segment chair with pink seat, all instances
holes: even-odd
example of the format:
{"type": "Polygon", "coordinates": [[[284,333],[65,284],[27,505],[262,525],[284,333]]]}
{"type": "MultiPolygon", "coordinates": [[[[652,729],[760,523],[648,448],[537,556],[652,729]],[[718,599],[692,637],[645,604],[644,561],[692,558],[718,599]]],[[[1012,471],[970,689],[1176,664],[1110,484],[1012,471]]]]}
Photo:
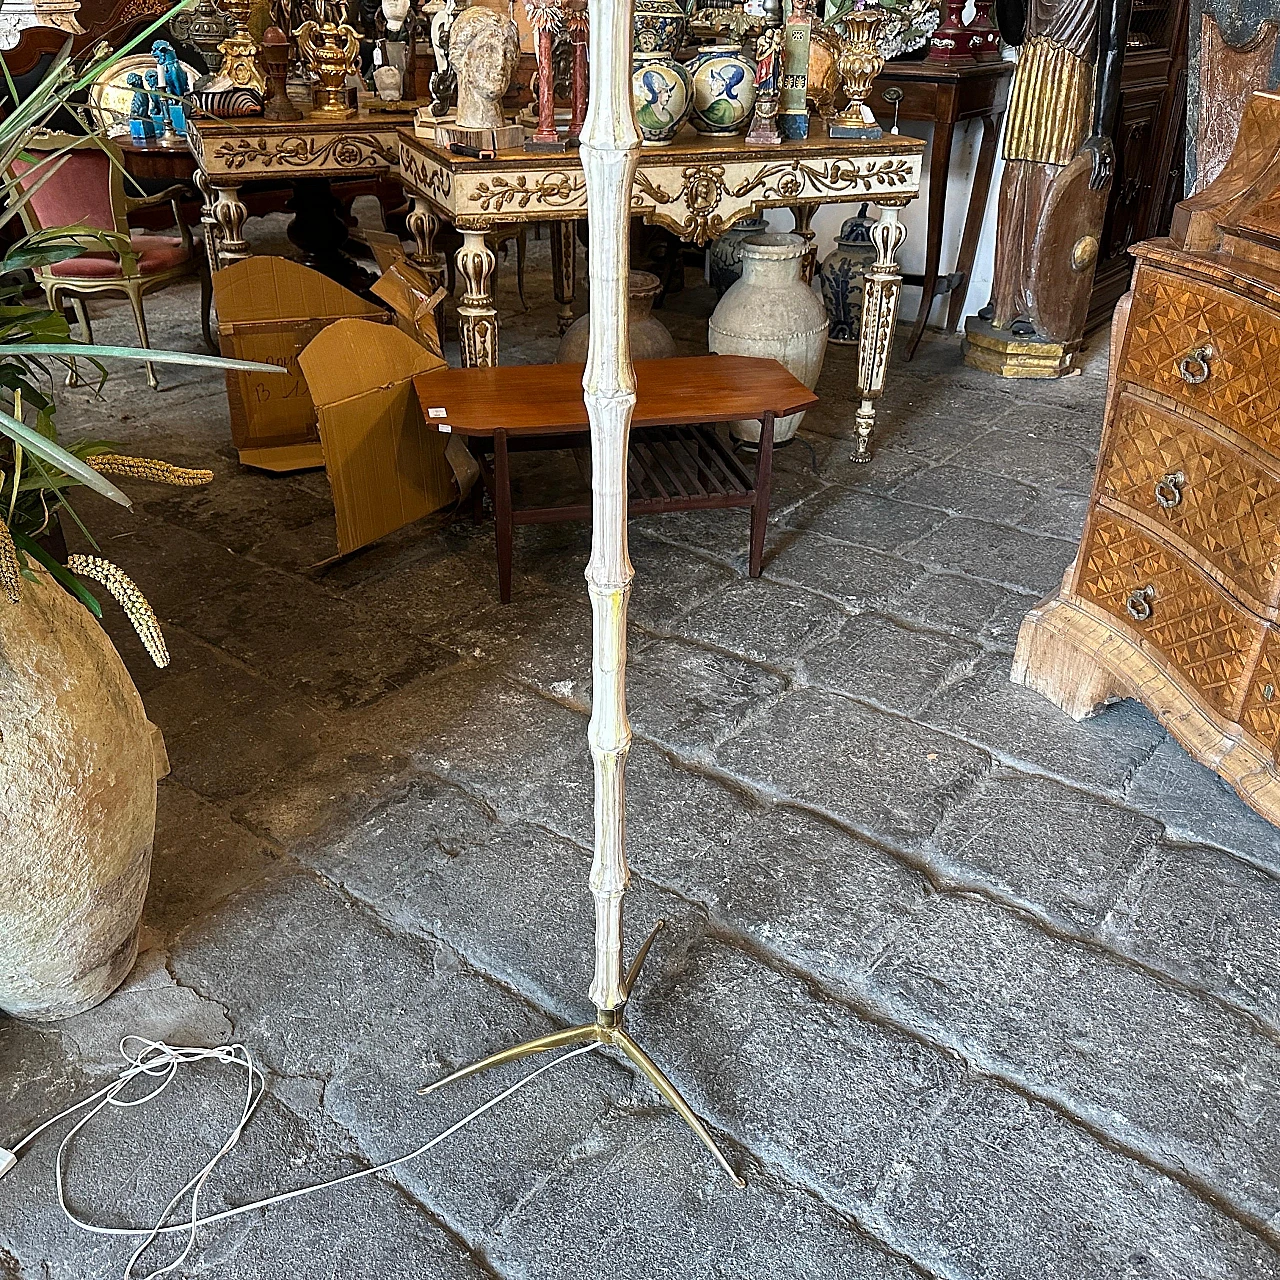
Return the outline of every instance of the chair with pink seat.
{"type": "MultiPolygon", "coordinates": [[[[190,230],[180,217],[179,200],[187,190],[178,185],[152,196],[133,198],[125,193],[122,155],[112,142],[99,138],[50,133],[36,136],[27,146],[28,159],[15,160],[10,171],[24,191],[49,174],[20,211],[28,232],[66,226],[80,226],[114,234],[117,239],[107,242],[93,240],[84,254],[35,269],[36,281],[44,288],[50,309],[61,310],[65,298],[71,304],[86,341],[92,341],[92,328],[83,301],[94,294],[125,294],[131,303],[141,346],[150,347],[143,302],[145,295],[192,276],[200,278],[202,333],[211,350],[215,350],[210,333],[211,289],[205,255],[194,250],[190,230]],[[174,237],[131,232],[127,222],[130,212],[170,201],[180,234],[174,237]]],[[[148,381],[153,390],[159,387],[152,363],[146,363],[148,381]]]]}

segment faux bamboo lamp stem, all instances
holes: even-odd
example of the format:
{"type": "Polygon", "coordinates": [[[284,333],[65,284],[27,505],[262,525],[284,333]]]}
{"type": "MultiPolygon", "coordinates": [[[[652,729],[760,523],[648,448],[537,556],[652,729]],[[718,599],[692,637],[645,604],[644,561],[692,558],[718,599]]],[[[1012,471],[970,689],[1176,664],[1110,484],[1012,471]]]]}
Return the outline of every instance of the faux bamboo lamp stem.
{"type": "Polygon", "coordinates": [[[589,0],[591,91],[581,142],[581,161],[587,188],[591,328],[583,388],[591,435],[593,512],[592,550],[586,572],[593,613],[593,709],[588,732],[595,778],[595,840],[590,882],[595,918],[594,974],[589,995],[596,1009],[596,1019],[496,1053],[418,1091],[425,1095],[461,1078],[544,1051],[592,1042],[620,1050],[683,1118],[737,1186],[744,1186],[709,1131],[658,1067],[621,1025],[625,1003],[662,921],[644,940],[629,970],[624,970],[622,905],[629,878],[625,848],[625,764],[631,741],[625,691],[627,607],[633,572],[627,549],[627,458],[636,387],[628,334],[629,223],[631,190],[641,142],[633,111],[631,85],[633,0],[589,0]]]}

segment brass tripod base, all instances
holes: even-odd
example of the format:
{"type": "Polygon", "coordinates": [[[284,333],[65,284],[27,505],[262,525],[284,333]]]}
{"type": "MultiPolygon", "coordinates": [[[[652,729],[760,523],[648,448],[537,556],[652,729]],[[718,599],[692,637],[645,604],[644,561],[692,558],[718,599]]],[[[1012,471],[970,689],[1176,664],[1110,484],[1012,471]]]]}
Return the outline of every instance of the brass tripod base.
{"type": "MultiPolygon", "coordinates": [[[[596,1022],[560,1030],[494,1053],[418,1090],[419,1095],[427,1095],[453,1082],[545,1051],[568,1048],[590,1042],[611,1046],[621,1051],[653,1085],[692,1130],[718,1162],[735,1186],[743,1189],[747,1183],[735,1171],[704,1124],[661,1070],[622,1026],[623,1007],[611,1010],[598,1010],[596,1022]]],[[[628,996],[655,936],[666,922],[660,920],[641,947],[627,975],[626,990],[628,996]]]]}

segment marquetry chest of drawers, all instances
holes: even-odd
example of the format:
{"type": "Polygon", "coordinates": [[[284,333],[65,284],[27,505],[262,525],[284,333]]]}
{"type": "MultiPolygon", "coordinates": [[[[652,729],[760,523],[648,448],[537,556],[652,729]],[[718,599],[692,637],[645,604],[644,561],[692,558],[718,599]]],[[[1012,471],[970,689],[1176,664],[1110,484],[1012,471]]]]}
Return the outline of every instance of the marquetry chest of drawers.
{"type": "MultiPolygon", "coordinates": [[[[1041,691],[1078,720],[1119,697],[1139,697],[1193,755],[1218,772],[1267,818],[1280,823],[1280,233],[1243,213],[1257,213],[1259,178],[1237,172],[1230,218],[1205,219],[1223,193],[1209,188],[1180,219],[1185,247],[1164,239],[1135,247],[1136,273],[1113,329],[1111,377],[1097,473],[1079,551],[1058,595],[1031,611],[1021,629],[1012,678],[1041,691]]],[[[1280,191],[1280,166],[1264,166],[1261,196],[1280,191]]],[[[1274,106],[1270,155],[1280,153],[1280,98],[1274,106]]]]}

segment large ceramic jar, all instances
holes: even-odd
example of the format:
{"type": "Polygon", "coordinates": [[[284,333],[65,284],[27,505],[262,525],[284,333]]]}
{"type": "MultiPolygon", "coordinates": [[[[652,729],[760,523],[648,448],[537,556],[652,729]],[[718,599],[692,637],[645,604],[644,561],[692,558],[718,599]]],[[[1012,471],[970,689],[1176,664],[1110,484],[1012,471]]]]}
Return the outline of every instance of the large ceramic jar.
{"type": "Polygon", "coordinates": [[[692,123],[698,132],[706,134],[730,134],[742,132],[746,127],[755,103],[755,65],[742,50],[728,46],[706,46],[686,65],[693,79],[693,102],[692,123]]]}
{"type": "Polygon", "coordinates": [[[674,55],[683,46],[688,19],[683,5],[676,0],[635,0],[633,23],[633,47],[636,52],[661,52],[674,55]]]}
{"type": "Polygon", "coordinates": [[[685,67],[670,54],[656,52],[635,54],[633,61],[632,88],[635,116],[645,146],[661,146],[670,144],[692,109],[693,93],[691,77],[685,67]]]}
{"type": "Polygon", "coordinates": [[[846,220],[843,224],[834,249],[823,261],[819,270],[821,288],[829,317],[828,341],[841,344],[855,344],[859,341],[863,298],[863,279],[877,256],[869,234],[876,221],[867,216],[867,207],[864,203],[859,214],[846,220]]]}
{"type": "MultiPolygon", "coordinates": [[[[675,342],[668,330],[652,313],[652,307],[662,287],[660,279],[652,273],[632,270],[628,279],[630,347],[633,360],[668,358],[676,354],[675,342]]],[[[558,363],[584,363],[587,355],[590,325],[589,313],[578,318],[569,328],[561,340],[556,358],[558,363]]]]}
{"type": "MultiPolygon", "coordinates": [[[[802,263],[808,247],[803,237],[790,233],[749,236],[741,245],[742,277],[721,299],[709,321],[709,347],[712,352],[772,358],[778,361],[810,389],[814,387],[821,372],[827,341],[828,326],[826,309],[814,291],[801,278],[802,263]]],[[[785,442],[793,436],[804,416],[803,411],[775,421],[775,442],[785,442]]],[[[760,425],[757,421],[734,421],[730,429],[737,439],[759,441],[760,425]]]]}
{"type": "Polygon", "coordinates": [[[79,1013],[104,1000],[130,972],[137,953],[139,925],[148,884],[156,813],[157,739],[138,694],[114,646],[88,611],[41,571],[22,584],[20,602],[0,607],[0,924],[0,1011],[22,1018],[51,1021],[79,1013]]]}
{"type": "Polygon", "coordinates": [[[709,280],[719,298],[741,277],[741,242],[748,237],[768,230],[767,219],[752,216],[737,221],[711,244],[709,251],[709,280]]]}

